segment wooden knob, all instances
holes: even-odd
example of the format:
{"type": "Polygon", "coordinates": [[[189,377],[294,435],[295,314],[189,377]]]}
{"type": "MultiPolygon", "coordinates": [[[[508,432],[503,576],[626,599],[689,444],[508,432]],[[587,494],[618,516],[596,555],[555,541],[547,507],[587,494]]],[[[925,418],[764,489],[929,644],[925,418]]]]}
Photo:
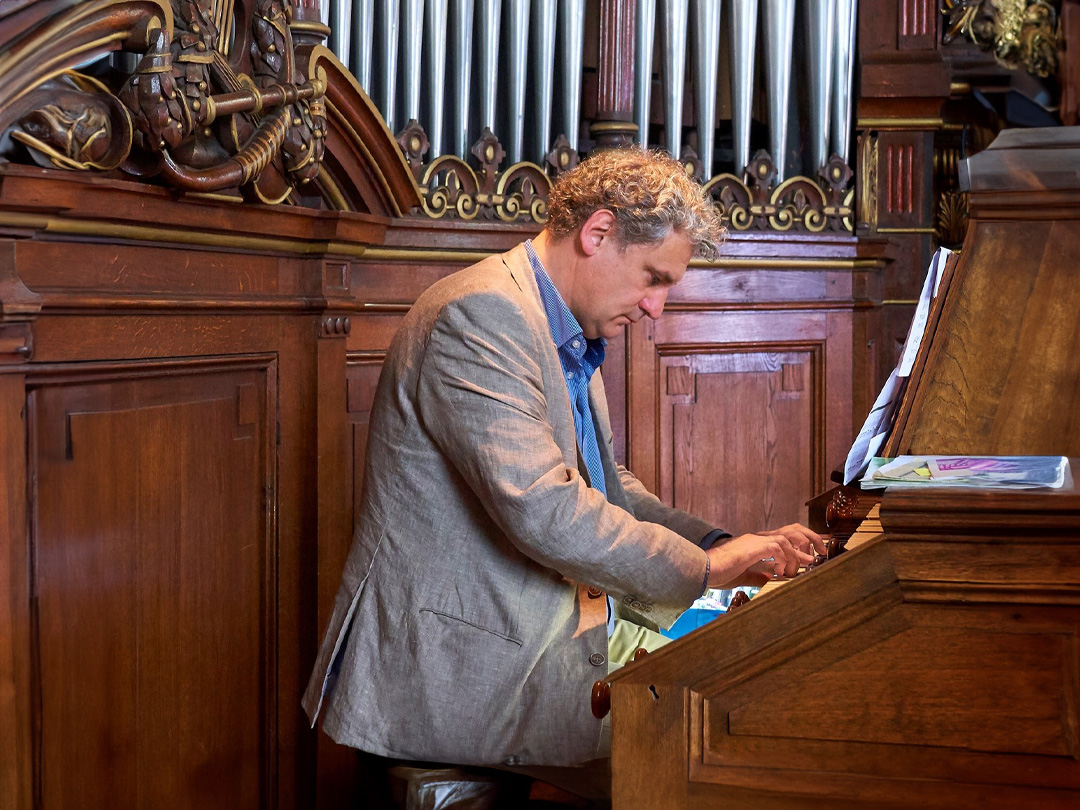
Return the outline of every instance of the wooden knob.
{"type": "Polygon", "coordinates": [[[597,680],[593,686],[591,700],[591,709],[592,713],[597,719],[601,719],[609,713],[610,709],[610,687],[608,683],[602,680],[597,680]]]}
{"type": "Polygon", "coordinates": [[[649,655],[649,651],[644,648],[638,648],[635,652],[633,657],[633,661],[635,662],[649,655]]]}
{"type": "Polygon", "coordinates": [[[728,612],[738,608],[750,602],[750,597],[743,591],[738,591],[733,596],[728,606],[728,612]]]}

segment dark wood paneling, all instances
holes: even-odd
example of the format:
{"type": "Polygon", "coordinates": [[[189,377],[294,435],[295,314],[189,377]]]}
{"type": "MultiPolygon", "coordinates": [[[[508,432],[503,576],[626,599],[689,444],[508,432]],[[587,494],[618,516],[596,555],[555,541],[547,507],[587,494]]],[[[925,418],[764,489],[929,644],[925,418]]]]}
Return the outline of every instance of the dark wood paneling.
{"type": "Polygon", "coordinates": [[[721,526],[774,527],[806,519],[804,503],[819,486],[820,461],[811,445],[819,437],[817,403],[822,401],[820,345],[797,351],[762,344],[751,348],[688,350],[666,345],[660,360],[660,495],[665,501],[721,526]]]}
{"type": "Polygon", "coordinates": [[[270,440],[276,420],[276,371],[272,357],[244,362],[118,366],[61,371],[31,382],[29,393],[33,576],[38,616],[34,656],[40,663],[37,774],[42,808],[188,806],[232,808],[275,806],[276,702],[277,537],[272,505],[275,483],[270,440]]]}
{"type": "Polygon", "coordinates": [[[629,466],[644,483],[668,503],[692,511],[732,531],[753,531],[806,519],[804,503],[823,488],[830,468],[841,463],[852,439],[853,310],[848,310],[784,309],[784,302],[764,299],[734,310],[686,309],[678,303],[657,322],[641,322],[628,330],[625,359],[627,424],[629,466]]]}

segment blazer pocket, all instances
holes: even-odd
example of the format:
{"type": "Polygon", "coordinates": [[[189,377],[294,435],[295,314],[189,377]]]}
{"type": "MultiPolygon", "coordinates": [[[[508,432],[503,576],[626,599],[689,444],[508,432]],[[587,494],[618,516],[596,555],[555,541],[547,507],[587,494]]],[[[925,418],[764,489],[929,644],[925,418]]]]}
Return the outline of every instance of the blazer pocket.
{"type": "Polygon", "coordinates": [[[521,639],[491,629],[457,616],[441,611],[429,608],[420,608],[419,613],[423,614],[427,613],[440,618],[477,630],[512,643],[520,647],[523,643],[521,639]]]}

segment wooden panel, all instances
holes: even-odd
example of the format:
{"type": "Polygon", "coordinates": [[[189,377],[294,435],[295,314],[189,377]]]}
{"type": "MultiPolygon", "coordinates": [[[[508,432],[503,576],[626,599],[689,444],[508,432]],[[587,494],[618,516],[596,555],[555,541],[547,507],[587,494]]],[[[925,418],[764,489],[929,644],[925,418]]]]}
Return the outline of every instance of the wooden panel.
{"type": "Polygon", "coordinates": [[[1074,756],[1075,741],[1069,736],[1068,707],[1077,704],[1078,695],[1065,693],[1075,687],[1067,676],[1072,649],[1068,630],[1057,636],[1041,633],[1008,633],[960,628],[914,627],[814,672],[813,683],[846,683],[850,687],[833,692],[813,691],[793,703],[785,693],[763,692],[728,713],[730,735],[773,736],[780,727],[785,737],[808,741],[826,740],[957,748],[973,751],[1074,756]],[[994,689],[956,689],[957,684],[976,683],[982,670],[997,672],[994,689]]]}
{"type": "Polygon", "coordinates": [[[1075,354],[1080,342],[1080,287],[1076,273],[1080,263],[1080,223],[1073,221],[1025,223],[1022,229],[1008,223],[980,222],[973,230],[951,286],[942,316],[943,327],[936,335],[903,432],[901,452],[924,453],[1074,455],[1080,453],[1080,379],[1076,374],[1075,354]]]}
{"type": "Polygon", "coordinates": [[[680,352],[677,347],[666,347],[660,362],[667,379],[661,399],[661,499],[719,525],[764,528],[805,520],[804,502],[813,495],[816,487],[814,442],[818,434],[816,401],[821,401],[820,346],[800,351],[772,350],[765,345],[747,349],[680,352]]]}
{"type": "Polygon", "coordinates": [[[37,778],[42,808],[138,808],[150,806],[274,807],[275,685],[276,542],[273,515],[273,465],[268,442],[275,419],[274,360],[254,359],[244,362],[132,365],[62,371],[35,382],[30,397],[34,578],[39,612],[35,651],[39,694],[37,778]]]}
{"type": "Polygon", "coordinates": [[[939,16],[936,0],[898,0],[898,46],[900,50],[935,49],[936,43],[937,20],[939,16]]]}
{"type": "Polygon", "coordinates": [[[26,496],[26,464],[24,418],[25,395],[23,376],[15,374],[0,375],[0,719],[0,760],[0,806],[7,808],[27,808],[31,807],[30,660],[26,652],[30,647],[30,595],[28,591],[28,563],[25,536],[27,521],[26,496]]]}
{"type": "Polygon", "coordinates": [[[688,311],[677,308],[654,323],[639,323],[628,331],[625,393],[628,409],[627,443],[630,469],[662,499],[735,532],[756,531],[806,519],[804,503],[824,486],[828,469],[841,463],[852,439],[853,316],[849,311],[688,311]]]}

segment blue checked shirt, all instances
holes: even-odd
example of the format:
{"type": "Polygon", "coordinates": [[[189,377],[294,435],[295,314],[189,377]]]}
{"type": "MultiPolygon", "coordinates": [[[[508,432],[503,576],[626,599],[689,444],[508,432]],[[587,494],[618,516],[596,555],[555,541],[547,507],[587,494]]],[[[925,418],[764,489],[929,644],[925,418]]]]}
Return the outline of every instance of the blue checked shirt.
{"type": "MultiPolygon", "coordinates": [[[[557,350],[572,405],[577,443],[589,475],[591,486],[607,496],[606,485],[588,393],[588,387],[592,375],[604,361],[606,341],[602,338],[586,339],[580,325],[568,308],[548,275],[534,249],[530,239],[524,245],[538,285],[540,295],[553,340],[557,350]]],[[[608,596],[608,611],[607,630],[610,637],[614,630],[614,609],[612,597],[608,596]]]]}
{"type": "MultiPolygon", "coordinates": [[[[591,486],[607,496],[606,485],[588,393],[588,387],[592,375],[604,361],[606,341],[602,338],[586,339],[580,325],[568,308],[544,268],[529,239],[524,244],[538,285],[542,303],[567,385],[572,405],[577,443],[589,475],[591,486]]],[[[715,540],[731,535],[716,529],[703,539],[702,547],[708,549],[715,540]]],[[[614,632],[614,606],[612,598],[608,595],[608,636],[614,632]]],[[[708,560],[702,594],[707,589],[709,567],[708,560]]]]}

